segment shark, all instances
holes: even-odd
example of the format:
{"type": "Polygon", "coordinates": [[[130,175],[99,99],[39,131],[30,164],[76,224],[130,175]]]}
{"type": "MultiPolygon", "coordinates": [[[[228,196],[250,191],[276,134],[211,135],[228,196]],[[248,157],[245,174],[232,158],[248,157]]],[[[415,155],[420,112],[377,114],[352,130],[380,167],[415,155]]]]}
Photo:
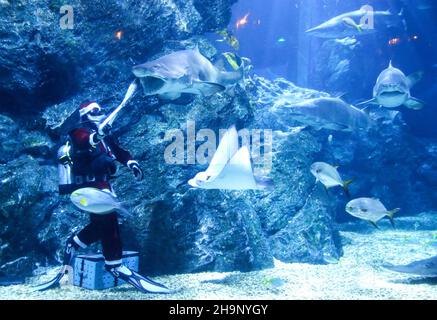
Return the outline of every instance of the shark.
{"type": "Polygon", "coordinates": [[[206,57],[202,55],[197,47],[197,48],[177,51],[163,56],[155,60],[134,66],[132,69],[133,74],[140,80],[145,95],[157,95],[161,98],[167,100],[175,100],[181,97],[182,94],[191,94],[205,96],[211,96],[226,89],[226,86],[235,84],[243,78],[243,66],[233,71],[225,71],[221,70],[212,64],[206,57]]]}
{"type": "Polygon", "coordinates": [[[387,25],[395,25],[398,23],[395,18],[399,18],[402,14],[402,10],[399,14],[394,14],[389,11],[370,11],[370,8],[363,7],[358,10],[342,14],[332,18],[317,26],[310,29],[306,30],[306,34],[319,38],[334,39],[371,34],[376,32],[375,27],[369,25],[367,21],[371,18],[378,22],[382,21],[387,25]]]}
{"type": "Polygon", "coordinates": [[[326,97],[310,99],[297,103],[288,102],[285,100],[280,100],[274,104],[271,110],[280,120],[284,124],[292,121],[296,121],[305,125],[313,127],[317,130],[324,129],[339,131],[346,131],[350,132],[360,130],[365,130],[371,128],[371,120],[365,112],[345,102],[339,98],[326,97]]]}
{"type": "Polygon", "coordinates": [[[370,104],[376,104],[388,108],[396,108],[402,105],[410,109],[419,110],[424,107],[424,103],[418,99],[411,96],[410,92],[410,88],[416,84],[423,77],[423,72],[417,72],[407,77],[400,69],[393,67],[391,60],[388,67],[382,71],[378,77],[375,85],[373,89],[373,98],[357,105],[370,104]]]}

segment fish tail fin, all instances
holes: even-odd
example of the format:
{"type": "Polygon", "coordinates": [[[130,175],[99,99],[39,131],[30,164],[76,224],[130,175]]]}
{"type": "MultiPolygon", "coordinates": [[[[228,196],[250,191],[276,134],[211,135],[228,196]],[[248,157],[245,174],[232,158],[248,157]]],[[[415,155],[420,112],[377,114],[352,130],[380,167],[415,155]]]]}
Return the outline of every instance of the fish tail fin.
{"type": "Polygon", "coordinates": [[[369,220],[369,223],[377,229],[379,229],[378,224],[377,226],[376,222],[372,221],[369,220]]]}
{"type": "Polygon", "coordinates": [[[119,207],[117,208],[120,213],[125,217],[130,217],[132,215],[130,211],[127,210],[127,209],[120,205],[121,206],[117,206],[119,207]]]}
{"type": "Polygon", "coordinates": [[[344,181],[343,184],[343,188],[345,193],[348,198],[350,198],[350,195],[349,186],[353,181],[353,179],[349,179],[351,180],[344,181]]]}
{"type": "Polygon", "coordinates": [[[416,98],[412,97],[410,97],[404,104],[404,106],[410,109],[415,110],[420,110],[425,106],[425,102],[416,98]]]}
{"type": "Polygon", "coordinates": [[[399,208],[397,208],[387,212],[387,215],[393,228],[395,227],[394,218],[393,218],[395,213],[399,212],[401,209],[399,208]]]}

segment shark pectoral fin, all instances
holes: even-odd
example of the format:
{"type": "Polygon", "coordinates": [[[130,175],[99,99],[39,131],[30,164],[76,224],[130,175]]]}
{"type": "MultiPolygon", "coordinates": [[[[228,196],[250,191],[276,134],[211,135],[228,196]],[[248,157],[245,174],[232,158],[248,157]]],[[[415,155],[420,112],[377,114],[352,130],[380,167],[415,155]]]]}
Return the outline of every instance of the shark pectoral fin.
{"type": "Polygon", "coordinates": [[[195,94],[186,93],[182,93],[179,98],[169,101],[165,99],[160,99],[162,103],[166,103],[170,102],[171,104],[178,105],[187,105],[193,102],[195,98],[195,94]]]}
{"type": "Polygon", "coordinates": [[[347,26],[348,27],[354,28],[358,30],[360,32],[362,32],[362,28],[358,25],[356,24],[354,20],[348,17],[343,19],[342,20],[343,24],[347,26]]]}
{"type": "Polygon", "coordinates": [[[421,110],[424,106],[424,102],[420,100],[413,97],[410,97],[404,104],[404,106],[410,109],[417,110],[421,110]]]}
{"type": "Polygon", "coordinates": [[[159,94],[159,98],[165,100],[175,100],[181,97],[181,93],[179,92],[166,92],[168,93],[159,94]]]}
{"type": "Polygon", "coordinates": [[[375,98],[373,98],[371,99],[357,104],[357,106],[360,105],[372,104],[379,105],[379,102],[378,104],[375,98]]]}
{"type": "Polygon", "coordinates": [[[412,74],[411,74],[407,77],[407,81],[410,88],[414,86],[416,84],[423,78],[424,73],[423,71],[419,71],[412,74]]]}
{"type": "Polygon", "coordinates": [[[342,123],[336,122],[334,122],[335,130],[344,131],[349,131],[350,129],[350,127],[342,123]]]}
{"type": "Polygon", "coordinates": [[[217,83],[210,82],[194,81],[192,87],[194,90],[198,91],[201,95],[206,96],[210,96],[214,94],[225,90],[224,86],[217,83]]]}

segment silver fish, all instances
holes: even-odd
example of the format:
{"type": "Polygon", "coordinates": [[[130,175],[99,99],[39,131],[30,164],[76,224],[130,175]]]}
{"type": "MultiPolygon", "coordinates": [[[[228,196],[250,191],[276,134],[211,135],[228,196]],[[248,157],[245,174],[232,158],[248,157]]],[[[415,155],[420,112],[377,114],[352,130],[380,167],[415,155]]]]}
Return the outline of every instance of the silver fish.
{"type": "Polygon", "coordinates": [[[314,177],[316,177],[317,181],[321,182],[325,187],[327,189],[337,186],[341,186],[349,197],[349,192],[348,187],[352,181],[352,180],[343,181],[336,167],[335,167],[323,162],[316,162],[311,165],[310,170],[314,177]]]}
{"type": "Polygon", "coordinates": [[[388,211],[379,199],[371,198],[359,198],[351,201],[347,203],[346,208],[346,212],[360,219],[368,221],[377,228],[377,222],[386,216],[390,219],[390,221],[394,227],[393,215],[401,209],[398,208],[388,211]]]}
{"type": "Polygon", "coordinates": [[[101,190],[94,188],[86,187],[88,188],[82,188],[75,191],[69,196],[74,205],[80,209],[87,212],[97,214],[105,214],[110,213],[115,211],[113,210],[119,210],[129,216],[129,212],[123,208],[121,204],[115,196],[109,191],[101,190]]]}

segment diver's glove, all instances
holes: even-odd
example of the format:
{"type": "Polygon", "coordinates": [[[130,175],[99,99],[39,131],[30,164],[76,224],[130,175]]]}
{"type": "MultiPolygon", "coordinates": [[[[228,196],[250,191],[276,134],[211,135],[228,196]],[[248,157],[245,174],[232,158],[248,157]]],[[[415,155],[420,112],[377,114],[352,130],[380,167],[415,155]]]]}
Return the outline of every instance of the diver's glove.
{"type": "Polygon", "coordinates": [[[99,126],[98,131],[97,133],[100,139],[102,139],[106,136],[110,135],[112,128],[112,127],[109,123],[104,126],[105,127],[100,128],[99,126]]]}
{"type": "Polygon", "coordinates": [[[112,126],[109,124],[107,124],[107,125],[101,128],[98,128],[96,132],[95,132],[90,135],[90,143],[93,147],[96,145],[105,138],[105,136],[109,135],[111,132],[112,126]]]}
{"type": "Polygon", "coordinates": [[[131,160],[127,162],[127,165],[130,170],[131,169],[134,175],[138,180],[142,180],[143,178],[143,172],[139,165],[137,161],[131,160]]]}

